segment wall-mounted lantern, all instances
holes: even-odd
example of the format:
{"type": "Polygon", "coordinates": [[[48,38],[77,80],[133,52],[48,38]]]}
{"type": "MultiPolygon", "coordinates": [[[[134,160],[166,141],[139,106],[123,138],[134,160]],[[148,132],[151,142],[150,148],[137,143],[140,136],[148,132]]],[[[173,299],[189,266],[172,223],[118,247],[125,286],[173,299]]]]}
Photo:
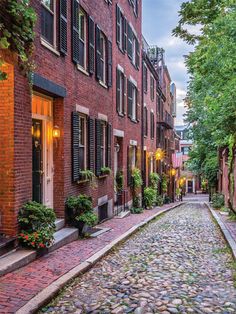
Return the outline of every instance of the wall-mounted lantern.
{"type": "Polygon", "coordinates": [[[52,135],[54,139],[59,139],[61,135],[61,132],[58,126],[55,125],[53,128],[52,135]]]}

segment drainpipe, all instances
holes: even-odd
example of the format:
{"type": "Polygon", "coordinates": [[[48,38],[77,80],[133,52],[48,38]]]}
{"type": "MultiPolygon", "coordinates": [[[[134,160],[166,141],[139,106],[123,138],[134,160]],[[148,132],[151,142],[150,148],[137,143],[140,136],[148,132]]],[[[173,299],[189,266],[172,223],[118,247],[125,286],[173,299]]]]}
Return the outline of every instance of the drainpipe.
{"type": "MultiPolygon", "coordinates": [[[[141,165],[142,179],[144,183],[146,174],[145,174],[144,155],[144,125],[143,121],[144,113],[144,99],[143,80],[143,76],[144,58],[144,53],[142,53],[141,72],[141,110],[141,165]]],[[[141,189],[142,207],[144,207],[144,202],[143,198],[144,192],[144,185],[143,183],[141,189]]]]}

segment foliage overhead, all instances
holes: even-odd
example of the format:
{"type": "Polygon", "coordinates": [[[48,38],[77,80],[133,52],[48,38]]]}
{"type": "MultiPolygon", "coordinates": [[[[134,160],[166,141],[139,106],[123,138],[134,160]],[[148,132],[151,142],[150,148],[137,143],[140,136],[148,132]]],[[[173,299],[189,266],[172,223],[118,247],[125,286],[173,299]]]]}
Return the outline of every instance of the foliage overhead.
{"type": "MultiPolygon", "coordinates": [[[[185,61],[190,77],[188,88],[187,100],[188,106],[186,121],[192,125],[192,136],[194,141],[194,145],[190,155],[190,159],[188,163],[189,168],[194,171],[203,175],[208,181],[210,186],[215,186],[217,181],[218,161],[218,151],[219,147],[230,147],[232,152],[236,146],[236,102],[235,104],[236,95],[236,4],[234,0],[191,0],[183,3],[179,12],[180,18],[179,23],[173,31],[174,35],[179,37],[191,44],[195,44],[194,51],[187,56],[185,61]],[[192,26],[200,26],[200,33],[191,32],[192,26]]],[[[228,171],[232,173],[232,164],[228,171]]],[[[230,182],[233,180],[232,175],[230,182]]]]}

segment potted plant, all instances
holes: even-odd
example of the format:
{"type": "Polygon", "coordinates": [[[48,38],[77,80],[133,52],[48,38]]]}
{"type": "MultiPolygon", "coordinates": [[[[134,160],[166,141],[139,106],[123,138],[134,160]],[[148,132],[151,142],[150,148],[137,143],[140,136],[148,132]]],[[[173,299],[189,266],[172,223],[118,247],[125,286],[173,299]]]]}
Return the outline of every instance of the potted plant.
{"type": "MultiPolygon", "coordinates": [[[[140,169],[136,168],[133,168],[132,173],[132,183],[131,187],[133,199],[133,207],[139,207],[137,206],[136,205],[137,199],[139,199],[139,190],[143,183],[140,169]]],[[[139,202],[140,204],[140,199],[139,202]]]]}
{"type": "Polygon", "coordinates": [[[101,174],[104,175],[109,175],[113,172],[112,171],[110,167],[102,167],[101,170],[101,174]]]}
{"type": "Polygon", "coordinates": [[[118,170],[116,174],[115,180],[115,184],[116,190],[117,192],[121,192],[123,190],[124,184],[124,177],[123,172],[122,170],[118,170]]]}
{"type": "Polygon", "coordinates": [[[97,216],[96,215],[93,211],[92,202],[92,198],[86,195],[82,194],[78,195],[80,196],[72,196],[68,197],[66,202],[67,210],[69,221],[69,223],[79,229],[79,234],[81,235],[85,233],[87,228],[96,224],[97,220],[97,216]]]}
{"type": "Polygon", "coordinates": [[[95,175],[91,170],[87,169],[85,170],[81,170],[80,173],[80,181],[78,183],[86,182],[87,181],[89,182],[91,187],[94,188],[98,187],[97,186],[96,181],[96,177],[95,175]]]}
{"type": "Polygon", "coordinates": [[[154,188],[150,187],[146,187],[144,190],[144,203],[146,208],[150,209],[155,204],[156,200],[156,192],[154,188]]]}
{"type": "Polygon", "coordinates": [[[212,204],[213,208],[218,210],[219,209],[225,205],[224,196],[224,195],[219,193],[215,193],[214,195],[213,193],[212,200],[212,204]]]}
{"type": "Polygon", "coordinates": [[[149,178],[150,186],[155,189],[157,189],[158,186],[158,182],[159,183],[161,179],[158,173],[152,172],[151,174],[150,172],[149,178]]]}
{"type": "Polygon", "coordinates": [[[47,207],[34,201],[30,201],[23,205],[19,212],[18,216],[18,220],[20,228],[20,232],[18,236],[20,243],[24,246],[35,249],[39,252],[45,251],[52,243],[54,239],[53,235],[55,231],[55,221],[56,217],[53,209],[47,207]]]}

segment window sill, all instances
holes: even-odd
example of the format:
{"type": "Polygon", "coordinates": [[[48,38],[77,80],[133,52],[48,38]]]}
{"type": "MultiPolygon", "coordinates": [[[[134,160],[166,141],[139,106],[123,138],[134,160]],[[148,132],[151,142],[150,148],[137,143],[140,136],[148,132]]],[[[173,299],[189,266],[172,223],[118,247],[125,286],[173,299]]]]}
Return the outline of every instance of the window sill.
{"type": "Polygon", "coordinates": [[[78,70],[87,76],[89,76],[89,73],[81,66],[77,64],[77,70],[78,70]]]}
{"type": "Polygon", "coordinates": [[[41,43],[42,47],[43,46],[55,54],[55,55],[60,56],[59,50],[58,52],[55,48],[56,47],[51,46],[46,40],[41,37],[40,39],[41,43]]]}
{"type": "Polygon", "coordinates": [[[121,112],[118,112],[118,116],[123,117],[125,117],[126,114],[121,112]]]}
{"type": "Polygon", "coordinates": [[[77,180],[77,184],[80,184],[87,183],[90,181],[87,179],[82,179],[78,181],[77,180]]]}
{"type": "Polygon", "coordinates": [[[102,175],[98,176],[98,179],[103,179],[108,177],[108,174],[103,174],[105,175],[100,174],[102,175]]]}
{"type": "Polygon", "coordinates": [[[99,80],[99,83],[103,88],[108,89],[108,87],[103,81],[99,80]]]}
{"type": "Polygon", "coordinates": [[[138,120],[137,120],[130,118],[130,121],[134,123],[138,123],[138,120]]]}

